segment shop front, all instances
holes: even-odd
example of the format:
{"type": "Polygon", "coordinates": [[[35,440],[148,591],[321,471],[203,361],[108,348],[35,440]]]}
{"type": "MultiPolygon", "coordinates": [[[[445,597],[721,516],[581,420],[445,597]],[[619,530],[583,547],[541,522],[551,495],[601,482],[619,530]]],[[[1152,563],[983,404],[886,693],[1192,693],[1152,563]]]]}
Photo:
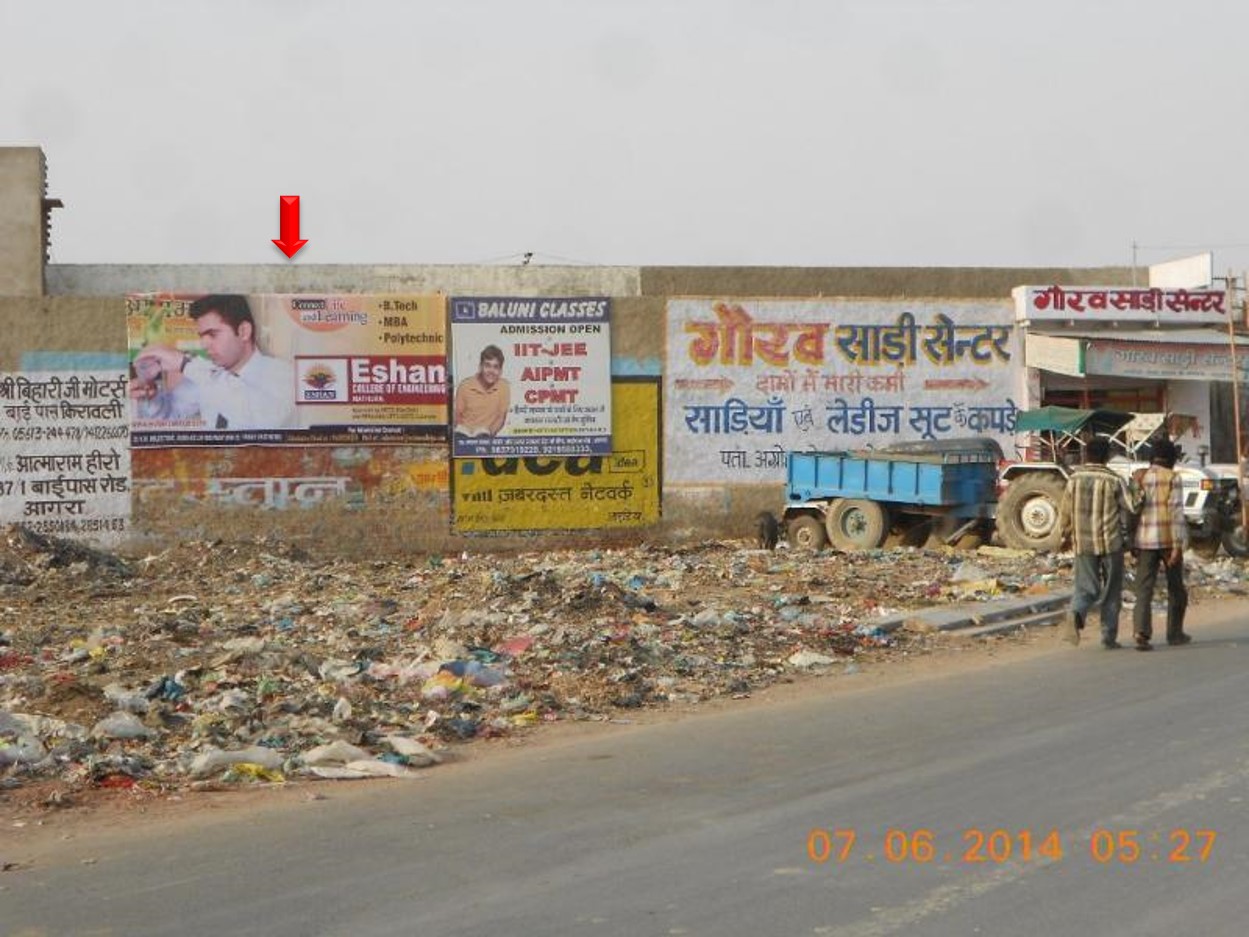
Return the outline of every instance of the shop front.
{"type": "Polygon", "coordinates": [[[1214,445],[1222,446],[1234,434],[1234,425],[1212,420],[1212,388],[1230,381],[1235,371],[1243,382],[1249,374],[1249,339],[1238,336],[1234,353],[1223,291],[1117,287],[1020,286],[1013,291],[1017,323],[1022,329],[1029,398],[1037,406],[1057,405],[1084,409],[1101,408],[1138,412],[1167,412],[1191,416],[1190,431],[1179,440],[1190,459],[1205,461],[1214,445]]]}

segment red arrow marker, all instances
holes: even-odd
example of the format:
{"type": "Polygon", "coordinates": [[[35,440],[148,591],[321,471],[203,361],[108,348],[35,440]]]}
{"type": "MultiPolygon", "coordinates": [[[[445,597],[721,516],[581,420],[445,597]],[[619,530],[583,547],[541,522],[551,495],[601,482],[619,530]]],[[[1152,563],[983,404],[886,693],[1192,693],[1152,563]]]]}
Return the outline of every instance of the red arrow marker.
{"type": "Polygon", "coordinates": [[[284,195],[279,198],[280,210],[280,239],[273,239],[273,243],[290,259],[308,242],[299,238],[300,224],[300,197],[284,195]]]}

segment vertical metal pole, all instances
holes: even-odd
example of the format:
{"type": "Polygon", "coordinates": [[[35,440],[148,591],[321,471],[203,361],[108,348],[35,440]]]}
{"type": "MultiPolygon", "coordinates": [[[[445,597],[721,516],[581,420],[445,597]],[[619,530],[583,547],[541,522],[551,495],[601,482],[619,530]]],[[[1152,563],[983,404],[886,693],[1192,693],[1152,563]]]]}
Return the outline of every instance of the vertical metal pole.
{"type": "Polygon", "coordinates": [[[1249,492],[1246,492],[1244,463],[1246,454],[1243,447],[1239,383],[1239,371],[1237,357],[1235,322],[1237,313],[1236,302],[1236,280],[1229,270],[1227,281],[1228,308],[1227,316],[1235,430],[1238,491],[1240,502],[1242,530],[1245,536],[1249,537],[1249,492]]]}

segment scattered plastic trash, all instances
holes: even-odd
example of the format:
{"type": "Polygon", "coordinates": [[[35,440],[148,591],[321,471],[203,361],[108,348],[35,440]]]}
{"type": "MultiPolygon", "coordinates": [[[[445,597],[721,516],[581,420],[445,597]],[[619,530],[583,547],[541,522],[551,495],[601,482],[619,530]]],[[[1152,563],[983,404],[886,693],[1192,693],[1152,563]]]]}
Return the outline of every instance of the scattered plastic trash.
{"type": "Polygon", "coordinates": [[[331,743],[314,747],[303,754],[302,758],[303,764],[318,766],[337,764],[341,765],[351,761],[364,760],[370,757],[369,752],[357,746],[344,741],[340,740],[331,743]]]}
{"type": "Polygon", "coordinates": [[[268,770],[276,771],[282,767],[283,760],[281,755],[277,752],[261,746],[250,746],[243,749],[229,751],[214,749],[203,752],[193,758],[188,767],[188,774],[194,778],[206,777],[222,770],[244,764],[252,764],[268,770]]]}
{"type": "Polygon", "coordinates": [[[827,667],[837,663],[836,658],[814,652],[805,650],[794,653],[787,658],[787,662],[792,666],[803,669],[817,667],[827,667]]]}
{"type": "Polygon", "coordinates": [[[285,783],[285,778],[281,771],[275,769],[267,768],[262,765],[250,762],[239,762],[230,766],[221,779],[226,782],[249,781],[261,781],[271,783],[285,783]]]}
{"type": "Polygon", "coordinates": [[[90,732],[93,737],[101,739],[111,739],[128,740],[148,738],[156,734],[154,730],[145,725],[133,713],[124,711],[116,711],[109,716],[97,722],[90,732]]]}
{"type": "Polygon", "coordinates": [[[982,581],[992,578],[986,570],[971,562],[965,562],[958,565],[949,578],[952,583],[961,583],[982,581]]]}
{"type": "MultiPolygon", "coordinates": [[[[760,552],[747,540],[508,555],[460,553],[395,561],[321,561],[274,541],[184,542],[133,562],[9,526],[0,537],[0,790],[43,778],[100,787],[254,784],[314,778],[411,777],[440,764],[455,747],[561,720],[621,722],[629,710],[739,697],[795,673],[852,675],[868,662],[926,652],[945,637],[879,622],[887,616],[996,595],[1034,595],[1071,584],[1070,558],[982,547],[973,554],[907,548],[856,553],[760,552]]],[[[1246,560],[1188,558],[1188,584],[1192,597],[1249,593],[1246,560]]]]}

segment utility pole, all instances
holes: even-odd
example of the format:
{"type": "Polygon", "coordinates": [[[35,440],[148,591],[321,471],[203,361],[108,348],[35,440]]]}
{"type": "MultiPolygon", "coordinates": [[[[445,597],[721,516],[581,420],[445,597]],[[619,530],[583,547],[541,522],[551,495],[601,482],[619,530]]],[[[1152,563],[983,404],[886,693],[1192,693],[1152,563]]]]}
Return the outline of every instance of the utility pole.
{"type": "Polygon", "coordinates": [[[1245,484],[1245,461],[1246,453],[1242,436],[1240,393],[1240,375],[1237,356],[1236,335],[1237,315],[1245,317],[1245,311],[1249,304],[1249,298],[1238,307],[1237,298],[1237,281],[1230,270],[1226,281],[1227,299],[1227,316],[1232,385],[1238,491],[1241,513],[1241,536],[1249,540],[1249,499],[1245,484]]]}

